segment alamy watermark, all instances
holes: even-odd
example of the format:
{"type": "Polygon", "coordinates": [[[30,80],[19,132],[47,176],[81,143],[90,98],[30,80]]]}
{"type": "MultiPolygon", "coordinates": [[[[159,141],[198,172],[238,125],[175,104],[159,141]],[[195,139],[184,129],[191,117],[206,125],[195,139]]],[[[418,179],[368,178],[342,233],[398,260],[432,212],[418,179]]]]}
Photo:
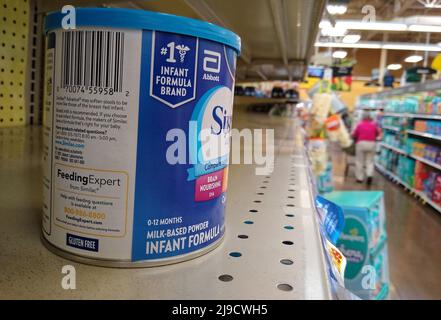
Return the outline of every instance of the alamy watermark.
{"type": "Polygon", "coordinates": [[[272,172],[274,165],[274,129],[252,129],[246,128],[241,130],[233,128],[234,129],[217,132],[213,132],[214,128],[198,130],[198,125],[197,121],[189,121],[188,135],[185,130],[180,128],[174,128],[168,131],[165,138],[168,145],[166,153],[166,160],[168,164],[173,165],[195,164],[216,165],[220,158],[227,163],[234,164],[256,164],[255,175],[266,175],[272,172]]]}

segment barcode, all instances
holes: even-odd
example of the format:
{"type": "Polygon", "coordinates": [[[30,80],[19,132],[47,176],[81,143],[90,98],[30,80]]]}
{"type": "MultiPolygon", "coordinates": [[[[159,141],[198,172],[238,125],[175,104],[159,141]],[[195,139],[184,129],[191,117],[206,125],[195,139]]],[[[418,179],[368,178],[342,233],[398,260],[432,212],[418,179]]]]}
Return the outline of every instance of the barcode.
{"type": "Polygon", "coordinates": [[[62,36],[62,69],[61,71],[62,87],[75,86],[98,87],[111,88],[116,92],[122,92],[122,82],[124,70],[123,66],[124,52],[124,33],[111,31],[80,31],[63,31],[62,36]]]}

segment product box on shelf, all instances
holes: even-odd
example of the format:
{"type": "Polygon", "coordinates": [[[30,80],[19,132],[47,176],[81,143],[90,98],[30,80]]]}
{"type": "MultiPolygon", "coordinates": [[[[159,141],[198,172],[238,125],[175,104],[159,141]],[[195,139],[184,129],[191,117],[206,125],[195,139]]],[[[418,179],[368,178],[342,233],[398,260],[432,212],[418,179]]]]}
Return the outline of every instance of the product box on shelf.
{"type": "Polygon", "coordinates": [[[420,102],[420,97],[418,96],[409,96],[404,99],[403,106],[401,112],[410,113],[415,113],[419,110],[418,109],[420,102]]]}
{"type": "Polygon", "coordinates": [[[414,184],[415,161],[415,160],[412,159],[407,157],[401,156],[400,157],[398,161],[397,171],[397,175],[406,183],[413,188],[414,184]]]}
{"type": "Polygon", "coordinates": [[[436,204],[441,205],[441,175],[438,175],[435,179],[434,187],[432,193],[432,199],[436,204]]]}
{"type": "MultiPolygon", "coordinates": [[[[441,122],[437,121],[424,121],[425,123],[426,124],[421,126],[425,126],[425,132],[436,135],[441,135],[441,122]]],[[[421,130],[417,129],[415,129],[419,131],[421,130]]],[[[415,123],[417,122],[419,121],[415,121],[415,123]]],[[[420,123],[419,125],[421,125],[420,123]]]]}
{"type": "Polygon", "coordinates": [[[371,253],[370,260],[371,266],[373,266],[375,271],[375,288],[372,293],[375,300],[380,300],[384,299],[388,295],[389,289],[388,259],[387,238],[383,237],[377,247],[376,251],[371,253]]]}
{"type": "Polygon", "coordinates": [[[433,97],[429,95],[424,95],[424,96],[421,100],[416,113],[424,114],[428,112],[427,111],[428,105],[432,103],[432,101],[433,97]]]}
{"type": "Polygon", "coordinates": [[[418,141],[417,141],[413,143],[413,152],[412,152],[415,156],[420,157],[424,157],[425,144],[418,141]]]}
{"type": "Polygon", "coordinates": [[[428,179],[430,174],[430,169],[420,161],[416,161],[415,168],[414,183],[414,187],[416,190],[423,191],[424,189],[424,181],[428,179]]]}
{"type": "Polygon", "coordinates": [[[426,123],[426,121],[420,120],[416,120],[414,123],[414,130],[422,132],[425,132],[427,128],[426,123]]]}
{"type": "Polygon", "coordinates": [[[433,114],[441,114],[441,97],[439,96],[435,96],[434,98],[433,96],[431,112],[433,114]]]}
{"type": "Polygon", "coordinates": [[[409,137],[405,140],[405,146],[404,151],[409,154],[412,154],[414,151],[414,144],[417,140],[413,138],[409,137]]]}
{"type": "Polygon", "coordinates": [[[435,146],[427,145],[425,147],[424,154],[424,158],[429,160],[433,162],[436,162],[438,154],[439,154],[439,148],[435,146]]]}
{"type": "Polygon", "coordinates": [[[389,281],[387,250],[387,237],[385,225],[385,210],[383,200],[383,192],[379,191],[336,191],[325,195],[326,198],[338,205],[343,209],[345,218],[345,224],[342,232],[337,242],[337,246],[345,256],[347,260],[345,275],[345,287],[362,299],[385,299],[387,296],[389,281]],[[373,276],[370,281],[366,281],[366,276],[368,273],[373,276]]]}
{"type": "Polygon", "coordinates": [[[318,191],[320,194],[332,192],[334,188],[333,184],[332,175],[332,162],[328,162],[327,167],[326,165],[326,170],[320,174],[316,177],[318,191]]]}
{"type": "Polygon", "coordinates": [[[435,134],[436,130],[436,123],[435,125],[434,121],[425,121],[426,123],[426,129],[425,131],[432,134],[435,134]]]}
{"type": "Polygon", "coordinates": [[[385,110],[389,112],[399,112],[400,106],[400,101],[396,99],[392,99],[388,101],[386,105],[385,110]]]}
{"type": "Polygon", "coordinates": [[[423,191],[426,196],[430,199],[432,198],[432,194],[435,183],[436,179],[437,180],[438,175],[439,174],[434,171],[430,171],[427,179],[423,181],[423,191]]]}
{"type": "Polygon", "coordinates": [[[440,166],[441,164],[441,148],[439,148],[438,151],[438,153],[435,159],[435,163],[439,164],[440,166]]]}

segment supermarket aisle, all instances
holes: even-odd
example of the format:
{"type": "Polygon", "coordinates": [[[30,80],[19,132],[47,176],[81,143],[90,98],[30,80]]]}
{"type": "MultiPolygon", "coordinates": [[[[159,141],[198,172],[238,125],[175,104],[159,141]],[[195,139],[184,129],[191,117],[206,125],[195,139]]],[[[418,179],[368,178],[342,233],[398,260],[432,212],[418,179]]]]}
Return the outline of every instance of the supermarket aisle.
{"type": "MultiPolygon", "coordinates": [[[[423,205],[416,199],[406,193],[402,187],[395,184],[376,172],[374,178],[374,182],[370,190],[383,190],[385,194],[385,201],[387,216],[387,228],[388,236],[390,277],[392,286],[390,299],[441,299],[441,271],[439,267],[441,263],[441,215],[427,206],[423,205]]],[[[344,178],[344,154],[336,151],[333,156],[335,188],[339,190],[367,190],[366,185],[356,183],[352,167],[346,180],[344,178]]]]}

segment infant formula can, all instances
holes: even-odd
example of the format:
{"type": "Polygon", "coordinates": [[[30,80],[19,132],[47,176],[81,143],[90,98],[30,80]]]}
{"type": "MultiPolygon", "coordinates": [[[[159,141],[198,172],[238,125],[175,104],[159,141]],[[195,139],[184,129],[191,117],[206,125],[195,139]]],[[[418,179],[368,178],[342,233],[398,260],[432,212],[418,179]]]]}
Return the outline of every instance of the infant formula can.
{"type": "Polygon", "coordinates": [[[162,265],[190,259],[210,251],[219,244],[225,232],[224,215],[225,211],[236,58],[240,50],[240,38],[232,32],[209,23],[171,15],[138,10],[99,8],[76,9],[74,30],[63,28],[69,21],[62,12],[50,13],[45,20],[46,43],[44,136],[44,174],[43,243],[54,252],[77,261],[105,266],[128,267],[162,265]]]}

